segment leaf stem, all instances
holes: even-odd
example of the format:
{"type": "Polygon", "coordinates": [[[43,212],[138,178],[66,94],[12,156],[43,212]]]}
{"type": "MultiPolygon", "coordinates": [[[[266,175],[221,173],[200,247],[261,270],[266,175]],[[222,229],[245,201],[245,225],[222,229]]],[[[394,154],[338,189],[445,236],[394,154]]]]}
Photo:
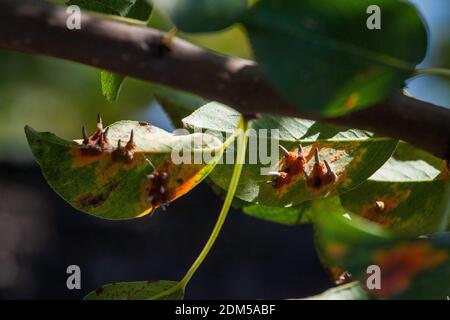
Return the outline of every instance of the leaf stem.
{"type": "Polygon", "coordinates": [[[241,118],[238,128],[239,133],[238,138],[237,152],[236,161],[227,194],[223,205],[216,223],[207,242],[197,258],[179,284],[184,288],[207,256],[218,236],[226,218],[236,191],[245,158],[247,143],[247,131],[249,124],[248,120],[241,118]]]}
{"type": "Polygon", "coordinates": [[[415,75],[415,76],[432,75],[442,76],[445,77],[450,78],[450,69],[440,68],[422,68],[424,69],[420,69],[416,70],[415,75]]]}

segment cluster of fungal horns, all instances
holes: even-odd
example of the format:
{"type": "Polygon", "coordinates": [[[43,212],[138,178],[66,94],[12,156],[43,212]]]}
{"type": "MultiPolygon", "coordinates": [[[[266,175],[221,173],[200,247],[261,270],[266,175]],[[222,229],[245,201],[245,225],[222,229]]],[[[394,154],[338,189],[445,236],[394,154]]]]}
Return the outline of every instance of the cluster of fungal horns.
{"type": "Polygon", "coordinates": [[[280,171],[272,171],[267,174],[275,178],[266,182],[275,188],[279,188],[290,183],[293,177],[302,173],[306,181],[306,185],[311,188],[318,189],[322,188],[324,186],[335,182],[337,178],[329,163],[325,159],[322,164],[319,157],[318,147],[314,149],[314,156],[315,162],[310,175],[306,171],[306,167],[307,161],[301,143],[296,151],[289,151],[281,145],[279,146],[284,158],[281,166],[280,171]]]}
{"type": "Polygon", "coordinates": [[[147,197],[147,201],[151,203],[153,207],[160,207],[164,212],[169,204],[169,200],[167,186],[169,180],[169,176],[167,172],[163,171],[160,172],[155,170],[147,176],[147,178],[150,184],[150,187],[148,191],[149,196],[147,197]]]}
{"type": "Polygon", "coordinates": [[[88,135],[85,126],[82,127],[82,134],[83,140],[80,148],[83,154],[90,155],[98,155],[104,152],[111,152],[113,161],[120,161],[128,163],[132,161],[134,157],[133,151],[136,147],[134,140],[134,131],[131,129],[129,141],[123,147],[121,144],[121,139],[118,140],[116,149],[110,145],[108,138],[109,127],[103,130],[103,123],[102,119],[99,114],[97,117],[97,131],[91,136],[88,135]]]}

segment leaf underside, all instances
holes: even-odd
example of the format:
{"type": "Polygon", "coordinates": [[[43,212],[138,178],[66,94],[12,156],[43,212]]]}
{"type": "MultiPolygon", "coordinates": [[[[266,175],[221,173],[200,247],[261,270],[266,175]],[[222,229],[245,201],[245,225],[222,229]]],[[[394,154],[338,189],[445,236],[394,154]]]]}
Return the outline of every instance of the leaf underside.
{"type": "MultiPolygon", "coordinates": [[[[35,157],[42,169],[44,175],[49,183],[57,193],[77,209],[105,219],[128,219],[142,216],[151,212],[155,208],[164,206],[189,191],[207,176],[214,167],[217,158],[221,153],[221,142],[210,136],[198,134],[175,136],[163,130],[144,122],[130,121],[120,121],[109,126],[107,142],[100,153],[92,153],[91,149],[85,150],[82,141],[69,141],[61,139],[50,133],[37,132],[29,127],[25,128],[28,141],[35,157]],[[195,154],[202,156],[204,151],[216,148],[216,157],[207,164],[203,161],[198,164],[192,163],[175,164],[172,160],[172,151],[192,145],[192,162],[195,154]],[[127,153],[126,144],[130,137],[131,130],[133,129],[135,148],[127,153]],[[166,180],[157,179],[149,180],[148,175],[165,172],[167,176],[166,180]],[[116,147],[121,139],[121,148],[116,147]]],[[[94,143],[97,132],[90,137],[90,143],[94,143]]]]}

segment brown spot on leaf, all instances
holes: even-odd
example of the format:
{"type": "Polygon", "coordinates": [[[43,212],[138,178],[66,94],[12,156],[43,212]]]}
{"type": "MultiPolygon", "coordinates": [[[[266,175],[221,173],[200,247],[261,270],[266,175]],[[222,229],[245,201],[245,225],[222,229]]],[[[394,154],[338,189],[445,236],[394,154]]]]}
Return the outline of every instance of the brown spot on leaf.
{"type": "Polygon", "coordinates": [[[395,209],[401,202],[408,198],[411,192],[409,189],[405,191],[401,192],[396,191],[394,195],[387,195],[377,198],[375,202],[364,206],[361,210],[361,216],[369,220],[380,224],[384,226],[389,226],[400,221],[400,217],[391,217],[387,214],[392,210],[395,209]]]}
{"type": "Polygon", "coordinates": [[[348,109],[352,109],[356,106],[358,99],[358,95],[356,94],[351,94],[346,100],[344,103],[345,108],[348,109]]]}
{"type": "Polygon", "coordinates": [[[113,162],[119,162],[128,163],[128,164],[132,162],[134,158],[134,153],[132,149],[131,150],[125,147],[119,146],[121,147],[118,147],[113,151],[111,155],[113,162]]]}
{"type": "Polygon", "coordinates": [[[95,292],[98,296],[99,295],[103,293],[104,292],[104,288],[102,287],[100,287],[96,289],[95,292]]]}
{"type": "Polygon", "coordinates": [[[87,193],[82,195],[75,201],[80,207],[85,208],[87,207],[94,208],[101,206],[108,199],[110,195],[117,187],[119,183],[120,182],[116,182],[111,184],[105,190],[97,194],[94,194],[90,192],[87,193]]]}
{"type": "Polygon", "coordinates": [[[306,185],[310,188],[318,190],[322,189],[325,186],[332,184],[336,180],[336,176],[328,174],[327,169],[326,169],[324,164],[322,163],[315,163],[313,167],[313,169],[306,182],[306,185]]]}
{"type": "Polygon", "coordinates": [[[332,242],[327,245],[326,250],[327,254],[331,256],[332,258],[337,259],[342,259],[347,253],[347,248],[344,244],[336,242],[332,242]]]}
{"type": "Polygon", "coordinates": [[[434,247],[429,243],[423,241],[415,243],[401,243],[392,248],[379,250],[375,251],[372,255],[374,263],[380,267],[382,271],[381,276],[381,281],[382,285],[380,290],[373,290],[370,292],[384,298],[397,294],[409,287],[413,278],[421,272],[436,266],[440,264],[448,259],[448,252],[434,247]]]}
{"type": "Polygon", "coordinates": [[[290,184],[293,179],[297,176],[301,177],[304,172],[306,164],[306,160],[303,154],[298,149],[293,151],[289,151],[288,154],[284,155],[279,164],[280,171],[279,169],[280,176],[276,177],[272,182],[272,186],[277,189],[290,184]]]}

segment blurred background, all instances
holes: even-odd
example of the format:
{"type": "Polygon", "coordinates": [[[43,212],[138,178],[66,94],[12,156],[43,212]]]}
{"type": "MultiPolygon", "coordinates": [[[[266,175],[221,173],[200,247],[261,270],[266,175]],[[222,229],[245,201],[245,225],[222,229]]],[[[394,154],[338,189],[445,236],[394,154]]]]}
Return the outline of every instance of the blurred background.
{"type": "MultiPolygon", "coordinates": [[[[56,195],[46,183],[27,146],[23,128],[27,124],[40,131],[51,131],[66,139],[80,138],[82,124],[94,131],[96,114],[101,112],[105,123],[126,119],[146,121],[170,131],[174,127],[151,96],[158,86],[127,78],[118,101],[114,103],[106,102],[100,91],[99,70],[61,60],[0,51],[0,299],[79,299],[92,290],[109,282],[156,279],[179,280],[205,244],[223,202],[205,182],[177,201],[165,212],[157,212],[151,217],[119,222],[101,220],[77,211],[56,195]],[[82,272],[82,289],[69,291],[66,287],[66,267],[73,264],[79,265],[82,272]]],[[[314,250],[312,227],[308,225],[289,227],[254,219],[238,211],[232,211],[214,248],[189,285],[185,298],[211,298],[260,299],[302,297],[318,293],[333,285],[321,267],[314,250]]],[[[446,0],[414,0],[429,27],[430,45],[426,60],[418,67],[435,67],[450,68],[450,2],[446,0]]],[[[191,41],[213,50],[249,58],[251,54],[244,33],[237,27],[212,35],[184,36],[191,41]]],[[[450,106],[450,81],[434,76],[426,76],[408,81],[407,90],[418,98],[444,106],[450,106]]]]}

